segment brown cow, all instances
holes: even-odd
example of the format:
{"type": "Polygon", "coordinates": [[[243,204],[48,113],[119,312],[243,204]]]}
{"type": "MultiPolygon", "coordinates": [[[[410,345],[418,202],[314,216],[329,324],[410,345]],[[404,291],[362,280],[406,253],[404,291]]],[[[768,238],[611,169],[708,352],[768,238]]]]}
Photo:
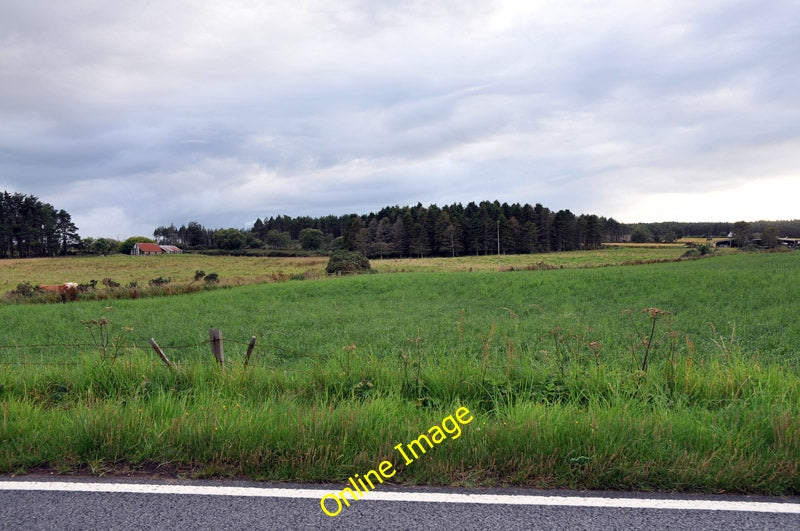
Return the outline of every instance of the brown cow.
{"type": "Polygon", "coordinates": [[[74,282],[66,282],[66,283],[55,285],[39,285],[37,289],[47,292],[57,293],[61,296],[62,302],[66,302],[68,300],[75,300],[78,295],[78,284],[74,282]]]}

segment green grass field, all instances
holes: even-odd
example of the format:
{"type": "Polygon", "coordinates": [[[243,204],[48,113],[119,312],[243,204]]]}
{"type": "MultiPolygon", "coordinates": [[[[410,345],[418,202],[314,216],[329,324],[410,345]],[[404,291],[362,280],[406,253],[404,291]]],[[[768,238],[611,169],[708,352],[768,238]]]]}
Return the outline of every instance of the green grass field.
{"type": "MultiPolygon", "coordinates": [[[[7,473],[43,468],[64,472],[87,470],[97,473],[144,471],[340,483],[387,458],[399,472],[392,480],[408,483],[783,493],[800,494],[800,333],[795,321],[800,312],[800,253],[738,254],[694,261],[590,268],[575,254],[527,256],[528,262],[565,265],[565,269],[502,271],[486,257],[449,264],[428,263],[428,271],[246,285],[166,298],[0,306],[0,471],[7,473]],[[414,439],[461,406],[468,407],[475,417],[459,438],[437,446],[405,468],[393,447],[414,439]],[[210,356],[208,329],[222,328],[228,365],[221,371],[210,356]],[[168,371],[147,343],[154,337],[177,367],[168,371]],[[248,368],[242,367],[249,337],[259,338],[248,368]]],[[[599,251],[593,265],[668,258],[609,258],[628,249],[599,251]]],[[[377,263],[377,270],[412,270],[412,265],[377,263]]]]}
{"type": "MultiPolygon", "coordinates": [[[[328,258],[324,256],[287,258],[225,256],[211,256],[195,254],[148,256],[115,255],[102,257],[85,257],[18,259],[2,260],[0,272],[0,293],[11,291],[20,283],[28,282],[33,285],[72,282],[87,284],[93,279],[99,281],[109,278],[123,285],[135,282],[144,287],[153,278],[169,278],[176,284],[192,283],[196,270],[220,275],[220,284],[226,286],[281,281],[297,275],[304,275],[309,278],[324,277],[328,258]]],[[[512,268],[523,269],[543,262],[554,267],[595,267],[603,265],[617,265],[627,262],[673,260],[679,258],[686,250],[686,246],[678,244],[658,247],[607,247],[602,250],[528,255],[472,256],[454,258],[402,259],[372,260],[372,267],[378,272],[432,272],[495,271],[512,268]]]]}

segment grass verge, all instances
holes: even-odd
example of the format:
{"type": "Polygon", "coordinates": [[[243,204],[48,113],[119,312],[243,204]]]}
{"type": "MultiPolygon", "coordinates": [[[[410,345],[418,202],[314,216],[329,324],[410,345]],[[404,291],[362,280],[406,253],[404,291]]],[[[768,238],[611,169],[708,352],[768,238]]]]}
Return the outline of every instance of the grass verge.
{"type": "Polygon", "coordinates": [[[337,359],[299,373],[264,367],[219,369],[206,362],[187,363],[172,373],[142,353],[114,363],[91,356],[75,364],[35,372],[3,368],[0,473],[19,473],[43,467],[58,472],[127,473],[144,470],[204,477],[218,476],[315,482],[341,482],[388,459],[399,472],[394,479],[403,483],[552,487],[787,494],[800,493],[800,377],[735,356],[726,362],[696,363],[688,358],[657,363],[646,372],[609,367],[604,364],[571,362],[565,369],[555,360],[534,362],[528,352],[507,360],[508,365],[486,367],[476,357],[462,354],[408,372],[402,359],[355,358],[346,370],[337,359]],[[406,467],[393,446],[413,440],[461,406],[468,407],[475,417],[458,439],[437,446],[406,467]]]}

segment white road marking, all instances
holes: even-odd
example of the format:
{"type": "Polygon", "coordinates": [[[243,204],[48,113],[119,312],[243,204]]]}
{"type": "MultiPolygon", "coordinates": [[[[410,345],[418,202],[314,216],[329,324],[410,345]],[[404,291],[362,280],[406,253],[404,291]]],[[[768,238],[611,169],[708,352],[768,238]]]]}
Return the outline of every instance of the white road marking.
{"type": "MultiPolygon", "coordinates": [[[[571,496],[517,495],[471,494],[422,492],[389,492],[374,490],[364,494],[359,501],[379,501],[525,505],[652,509],[761,512],[800,514],[800,503],[710,500],[693,499],[621,498],[571,496]]],[[[203,486],[135,483],[89,483],[48,481],[44,482],[30,481],[0,481],[0,491],[50,491],[188,495],[320,499],[327,494],[338,492],[333,484],[330,490],[308,489],[240,487],[226,486],[203,486]]]]}

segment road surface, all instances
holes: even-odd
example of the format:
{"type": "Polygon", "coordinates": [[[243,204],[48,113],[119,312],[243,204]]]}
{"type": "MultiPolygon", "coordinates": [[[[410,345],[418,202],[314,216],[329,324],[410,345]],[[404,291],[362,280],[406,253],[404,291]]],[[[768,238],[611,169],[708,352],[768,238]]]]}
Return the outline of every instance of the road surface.
{"type": "Polygon", "coordinates": [[[339,493],[345,485],[306,485],[272,484],[243,481],[210,481],[44,477],[35,475],[0,479],[0,529],[28,530],[51,529],[78,530],[99,529],[282,529],[603,529],[788,530],[800,530],[800,497],[725,496],[556,491],[509,489],[401,488],[382,485],[355,500],[345,493],[350,506],[342,505],[341,513],[334,495],[327,498],[327,512],[339,512],[335,517],[328,516],[321,510],[320,501],[326,495],[339,493]]]}

